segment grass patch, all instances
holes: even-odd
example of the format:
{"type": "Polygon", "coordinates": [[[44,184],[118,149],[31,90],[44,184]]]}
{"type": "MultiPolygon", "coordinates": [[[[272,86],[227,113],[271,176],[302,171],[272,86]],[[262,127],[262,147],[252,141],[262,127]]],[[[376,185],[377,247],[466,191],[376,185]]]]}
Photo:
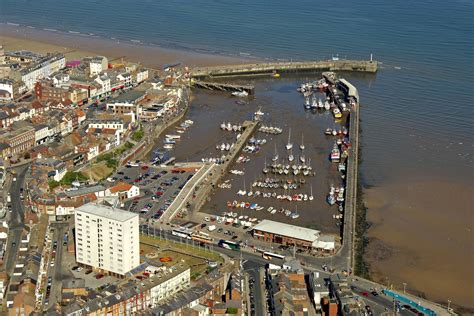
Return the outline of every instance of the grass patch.
{"type": "Polygon", "coordinates": [[[214,261],[219,263],[223,263],[223,259],[217,252],[206,250],[201,247],[193,246],[191,244],[187,245],[182,243],[164,240],[164,239],[149,237],[151,236],[140,235],[140,251],[142,256],[151,253],[157,253],[157,259],[164,257],[171,257],[172,261],[162,263],[167,266],[172,266],[180,262],[183,262],[190,266],[191,270],[191,279],[195,280],[208,273],[213,269],[208,266],[208,261],[214,261]]]}
{"type": "Polygon", "coordinates": [[[133,141],[140,142],[138,141],[142,140],[143,136],[144,136],[144,132],[142,128],[139,128],[138,130],[133,133],[131,137],[133,141]]]}
{"type": "Polygon", "coordinates": [[[109,167],[105,161],[103,161],[95,164],[90,167],[91,168],[84,169],[83,173],[89,178],[90,177],[95,180],[98,181],[104,179],[108,177],[113,173],[114,169],[109,167]]]}

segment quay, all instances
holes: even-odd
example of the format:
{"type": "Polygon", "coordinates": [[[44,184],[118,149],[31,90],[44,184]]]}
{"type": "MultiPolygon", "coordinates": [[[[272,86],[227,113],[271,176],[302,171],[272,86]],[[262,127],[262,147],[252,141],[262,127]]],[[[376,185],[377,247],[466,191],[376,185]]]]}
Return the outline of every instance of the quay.
{"type": "Polygon", "coordinates": [[[206,201],[213,189],[215,189],[220,180],[226,173],[241,151],[243,147],[247,144],[248,139],[253,135],[259,125],[259,121],[244,121],[242,125],[243,131],[233,147],[226,156],[223,164],[204,164],[201,168],[190,180],[183,188],[165,213],[160,219],[160,223],[166,222],[170,222],[182,208],[189,204],[189,218],[192,219],[206,201]]]}
{"type": "Polygon", "coordinates": [[[208,67],[200,67],[192,69],[191,74],[192,78],[200,80],[211,78],[228,77],[245,76],[272,75],[276,73],[292,73],[305,72],[328,71],[349,71],[373,73],[377,72],[378,65],[378,61],[368,60],[328,60],[324,61],[311,61],[289,62],[276,62],[268,63],[246,64],[208,67]]]}
{"type": "Polygon", "coordinates": [[[255,88],[253,85],[246,85],[232,84],[217,82],[202,81],[196,80],[194,80],[190,83],[193,87],[216,91],[237,92],[245,91],[246,92],[250,95],[254,94],[255,88]]]}

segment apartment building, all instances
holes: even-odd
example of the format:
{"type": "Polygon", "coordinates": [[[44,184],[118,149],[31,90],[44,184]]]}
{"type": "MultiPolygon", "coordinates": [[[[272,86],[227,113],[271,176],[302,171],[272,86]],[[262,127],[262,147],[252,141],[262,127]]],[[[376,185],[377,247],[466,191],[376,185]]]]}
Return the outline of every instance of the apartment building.
{"type": "Polygon", "coordinates": [[[128,272],[140,264],[139,255],[139,215],[133,213],[112,207],[94,203],[90,203],[79,207],[75,211],[76,245],[76,261],[81,264],[92,267],[97,270],[118,276],[123,276],[128,272]]]}

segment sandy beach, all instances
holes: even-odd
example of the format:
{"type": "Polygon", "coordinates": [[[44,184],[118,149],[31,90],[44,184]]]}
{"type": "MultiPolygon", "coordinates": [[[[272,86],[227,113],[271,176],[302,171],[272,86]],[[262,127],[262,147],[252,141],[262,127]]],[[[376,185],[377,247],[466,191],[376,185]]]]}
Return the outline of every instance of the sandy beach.
{"type": "Polygon", "coordinates": [[[164,65],[176,63],[180,62],[189,66],[206,66],[243,63],[248,62],[245,58],[207,54],[191,51],[183,51],[154,46],[148,46],[127,42],[115,41],[108,39],[81,36],[55,32],[42,31],[23,27],[14,27],[6,25],[1,25],[0,30],[0,43],[6,51],[24,49],[42,53],[53,52],[60,52],[65,54],[67,60],[75,60],[85,56],[98,55],[108,56],[109,60],[123,58],[129,61],[138,62],[146,66],[161,69],[164,65]]]}

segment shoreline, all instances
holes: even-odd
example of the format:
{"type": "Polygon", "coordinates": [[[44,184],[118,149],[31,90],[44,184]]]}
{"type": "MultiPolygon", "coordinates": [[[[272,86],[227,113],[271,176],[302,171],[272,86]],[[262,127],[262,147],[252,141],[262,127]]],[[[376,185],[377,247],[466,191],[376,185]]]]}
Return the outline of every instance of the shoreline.
{"type": "Polygon", "coordinates": [[[259,59],[248,56],[232,56],[211,52],[204,52],[182,49],[169,48],[160,46],[140,43],[130,41],[114,40],[100,37],[84,36],[56,31],[56,32],[29,28],[21,26],[14,26],[0,23],[0,43],[6,51],[25,49],[43,53],[55,51],[65,54],[67,60],[79,59],[86,56],[97,55],[103,55],[109,58],[110,60],[122,58],[132,62],[137,62],[149,67],[162,69],[164,65],[176,63],[180,62],[192,67],[201,66],[210,66],[236,64],[248,63],[250,61],[259,61],[259,59]]]}

